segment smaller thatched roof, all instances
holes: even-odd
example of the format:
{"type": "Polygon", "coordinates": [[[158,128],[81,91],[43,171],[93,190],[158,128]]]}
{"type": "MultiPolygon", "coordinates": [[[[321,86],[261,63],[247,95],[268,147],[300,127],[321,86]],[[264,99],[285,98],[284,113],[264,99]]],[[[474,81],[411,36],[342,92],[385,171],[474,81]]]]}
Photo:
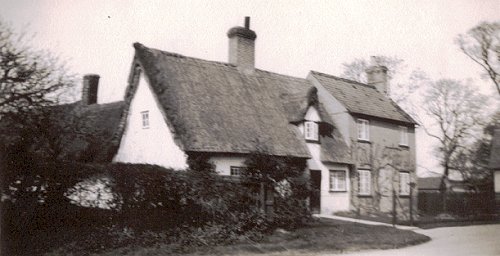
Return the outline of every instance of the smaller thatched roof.
{"type": "Polygon", "coordinates": [[[38,141],[37,143],[38,151],[41,155],[51,157],[55,156],[61,160],[68,160],[86,162],[111,162],[113,157],[116,152],[118,147],[117,132],[120,130],[123,111],[125,105],[123,101],[104,104],[99,104],[85,105],[80,102],[47,107],[33,114],[29,121],[25,120],[23,122],[15,121],[15,119],[2,120],[0,124],[0,131],[3,133],[0,140],[11,141],[8,143],[13,143],[21,136],[20,132],[26,125],[30,126],[30,133],[34,135],[38,141]]]}
{"type": "Polygon", "coordinates": [[[388,97],[387,97],[381,93],[373,86],[326,74],[314,71],[311,71],[312,76],[319,81],[320,84],[325,87],[327,91],[341,103],[351,114],[358,115],[369,116],[399,122],[408,125],[414,125],[418,123],[410,117],[410,116],[388,97]]]}

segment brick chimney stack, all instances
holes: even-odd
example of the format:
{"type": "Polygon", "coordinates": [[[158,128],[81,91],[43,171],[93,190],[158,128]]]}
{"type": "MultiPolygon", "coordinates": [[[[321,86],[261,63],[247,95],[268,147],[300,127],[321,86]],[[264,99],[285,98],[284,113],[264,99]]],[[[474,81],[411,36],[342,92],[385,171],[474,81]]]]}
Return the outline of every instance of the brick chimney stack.
{"type": "Polygon", "coordinates": [[[367,80],[367,84],[374,86],[380,92],[387,96],[389,96],[390,91],[388,73],[388,68],[384,66],[377,64],[374,56],[371,57],[372,65],[366,69],[367,80]]]}
{"type": "Polygon", "coordinates": [[[255,32],[250,29],[250,17],[245,17],[245,27],[241,27],[239,26],[231,28],[227,33],[229,40],[229,53],[228,55],[229,63],[236,65],[240,70],[247,71],[253,71],[255,68],[255,40],[257,36],[255,32]]]}
{"type": "Polygon", "coordinates": [[[96,74],[88,74],[83,77],[82,99],[81,102],[83,105],[87,105],[96,104],[97,102],[98,85],[100,76],[96,74]]]}

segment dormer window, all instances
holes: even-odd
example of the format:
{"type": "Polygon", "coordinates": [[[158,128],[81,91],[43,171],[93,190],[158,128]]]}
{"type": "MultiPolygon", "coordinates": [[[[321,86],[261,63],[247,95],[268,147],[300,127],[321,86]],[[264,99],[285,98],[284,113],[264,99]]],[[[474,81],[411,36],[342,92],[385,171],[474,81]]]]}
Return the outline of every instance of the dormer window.
{"type": "Polygon", "coordinates": [[[316,122],[308,121],[307,121],[306,120],[304,129],[305,139],[309,141],[318,141],[318,125],[316,122]]]}

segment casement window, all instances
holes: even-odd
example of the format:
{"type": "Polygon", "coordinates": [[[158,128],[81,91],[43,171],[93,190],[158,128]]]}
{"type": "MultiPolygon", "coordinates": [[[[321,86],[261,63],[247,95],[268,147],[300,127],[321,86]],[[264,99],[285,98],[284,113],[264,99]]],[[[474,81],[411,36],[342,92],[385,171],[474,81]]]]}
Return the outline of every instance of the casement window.
{"type": "Polygon", "coordinates": [[[241,176],[243,174],[244,168],[245,167],[235,166],[231,166],[230,169],[230,175],[233,176],[241,176]]]}
{"type": "Polygon", "coordinates": [[[142,120],[142,128],[144,129],[148,129],[150,127],[149,116],[149,111],[143,111],[141,112],[142,120]]]}
{"type": "Polygon", "coordinates": [[[340,170],[330,170],[330,191],[345,191],[347,190],[346,183],[346,171],[340,170]]]}
{"type": "Polygon", "coordinates": [[[405,126],[399,126],[400,136],[400,140],[399,145],[406,146],[408,146],[408,128],[405,126]]]}
{"type": "Polygon", "coordinates": [[[366,170],[360,169],[359,171],[358,169],[359,181],[359,195],[371,195],[371,172],[370,170],[366,170]]]}
{"type": "Polygon", "coordinates": [[[305,124],[304,130],[305,138],[306,140],[317,141],[318,141],[318,124],[315,122],[310,121],[306,121],[305,124]]]}
{"type": "Polygon", "coordinates": [[[368,141],[370,140],[369,131],[369,121],[367,120],[361,119],[357,119],[358,141],[359,140],[368,141]]]}
{"type": "Polygon", "coordinates": [[[406,194],[406,196],[410,194],[410,174],[407,172],[400,172],[399,175],[400,185],[400,189],[399,194],[405,196],[406,194]]]}

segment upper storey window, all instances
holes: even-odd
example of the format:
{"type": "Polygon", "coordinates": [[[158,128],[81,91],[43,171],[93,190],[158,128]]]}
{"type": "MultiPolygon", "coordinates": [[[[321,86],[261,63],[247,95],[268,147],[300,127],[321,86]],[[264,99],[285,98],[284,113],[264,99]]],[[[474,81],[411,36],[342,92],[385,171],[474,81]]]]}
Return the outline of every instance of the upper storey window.
{"type": "Polygon", "coordinates": [[[369,121],[367,120],[361,119],[357,119],[357,126],[358,136],[358,140],[368,141],[370,140],[369,131],[369,121]]]}
{"type": "Polygon", "coordinates": [[[404,126],[399,126],[400,136],[400,140],[399,145],[406,146],[408,146],[408,128],[404,126]]]}
{"type": "Polygon", "coordinates": [[[148,129],[150,127],[149,116],[149,111],[143,111],[141,112],[142,120],[142,128],[144,129],[148,129]]]}
{"type": "Polygon", "coordinates": [[[310,121],[306,121],[304,127],[305,131],[304,132],[306,141],[307,140],[314,141],[318,141],[318,124],[315,122],[310,121]]]}

